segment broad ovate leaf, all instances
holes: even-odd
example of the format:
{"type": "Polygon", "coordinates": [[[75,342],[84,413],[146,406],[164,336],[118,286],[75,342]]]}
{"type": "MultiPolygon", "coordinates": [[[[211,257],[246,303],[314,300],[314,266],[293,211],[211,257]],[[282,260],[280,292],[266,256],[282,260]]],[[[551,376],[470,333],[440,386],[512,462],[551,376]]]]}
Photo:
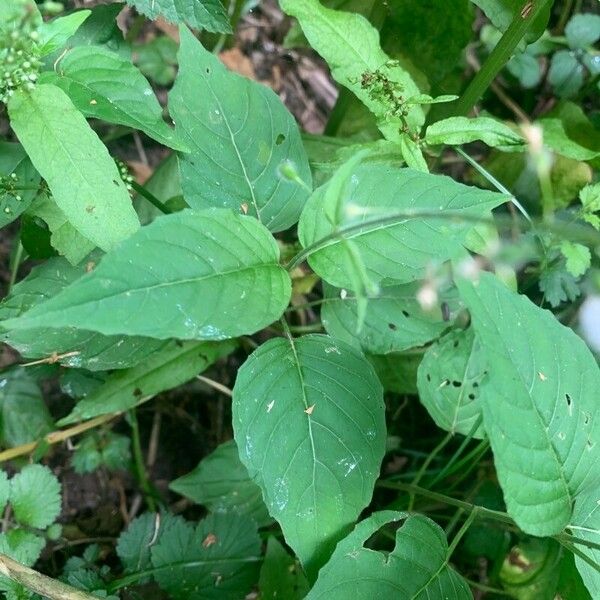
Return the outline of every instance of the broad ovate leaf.
{"type": "Polygon", "coordinates": [[[241,460],[261,488],[270,514],[279,521],[287,541],[302,562],[310,577],[326,562],[338,541],[346,534],[363,508],[369,503],[385,449],[385,429],[383,391],[373,369],[363,355],[347,344],[324,335],[309,335],[298,339],[273,338],[258,348],[239,370],[233,394],[233,426],[241,460]]]}
{"type": "Polygon", "coordinates": [[[192,151],[180,157],[181,184],[186,202],[195,210],[212,206],[226,207],[255,216],[271,231],[284,230],[296,223],[307,198],[312,184],[309,165],[296,122],[275,93],[263,85],[228,71],[216,56],[204,48],[187,29],[182,28],[178,75],[169,99],[169,107],[176,124],[176,130],[192,151]]]}
{"type": "Polygon", "coordinates": [[[364,600],[375,598],[469,600],[472,596],[466,581],[448,565],[448,546],[443,530],[431,520],[423,516],[391,511],[384,511],[375,513],[357,525],[353,531],[338,544],[329,562],[320,570],[318,579],[306,598],[310,600],[345,600],[349,598],[364,600]],[[395,546],[391,552],[385,553],[365,547],[366,541],[381,528],[391,523],[395,524],[404,521],[396,531],[395,546]]]}
{"type": "MultiPolygon", "coordinates": [[[[60,364],[70,367],[82,367],[93,371],[126,368],[138,363],[165,345],[165,341],[139,336],[105,336],[99,333],[70,327],[54,328],[42,324],[37,328],[10,330],[0,335],[0,340],[12,346],[23,356],[30,359],[37,359],[54,355],[60,364]]],[[[34,307],[53,297],[95,267],[97,257],[79,266],[72,266],[63,258],[56,257],[34,267],[28,276],[13,287],[10,293],[0,305],[0,321],[18,317],[34,307]]]]}
{"type": "Polygon", "coordinates": [[[160,143],[177,150],[187,151],[187,145],[178,139],[175,133],[163,119],[163,111],[148,81],[131,61],[104,47],[93,46],[78,46],[68,51],[55,66],[55,70],[43,73],[39,81],[53,84],[62,89],[69,97],[73,103],[86,117],[101,119],[108,122],[140,130],[160,143]]]}
{"type": "MultiPolygon", "coordinates": [[[[378,31],[361,15],[355,13],[333,10],[325,7],[317,0],[281,0],[280,5],[287,14],[297,18],[309,43],[327,62],[336,81],[353,92],[376,116],[379,128],[387,139],[399,141],[404,124],[403,119],[395,114],[391,114],[393,107],[380,97],[373,97],[362,76],[379,72],[393,85],[397,87],[405,98],[419,95],[421,92],[409,73],[401,67],[397,61],[391,61],[389,56],[381,49],[378,31]]],[[[422,107],[416,104],[407,106],[406,123],[413,132],[417,132],[425,121],[424,113],[422,107]]]]}
{"type": "Polygon", "coordinates": [[[169,486],[171,490],[186,497],[199,504],[203,505],[212,512],[232,512],[249,515],[259,526],[267,525],[273,522],[269,516],[262,498],[261,490],[250,478],[247,470],[240,460],[238,450],[235,442],[231,440],[220,445],[210,454],[201,460],[195,469],[183,476],[172,481],[169,486]]]}
{"type": "Polygon", "coordinates": [[[100,386],[80,400],[71,413],[59,423],[63,425],[110,413],[123,412],[134,407],[139,403],[169,389],[182,385],[203,371],[218,359],[234,350],[236,344],[232,341],[216,342],[175,342],[171,341],[134,367],[114,373],[100,386]]]}
{"type": "Polygon", "coordinates": [[[378,295],[367,299],[367,308],[363,326],[359,329],[358,301],[354,293],[347,290],[340,290],[324,284],[325,296],[321,311],[321,318],[326,331],[334,337],[358,345],[366,352],[377,354],[385,354],[404,350],[423,345],[439,336],[451,323],[443,319],[441,307],[437,306],[429,310],[423,308],[417,298],[422,282],[382,287],[378,295]]]}
{"type": "Polygon", "coordinates": [[[419,366],[417,378],[418,391],[420,400],[438,426],[450,433],[471,434],[478,439],[486,436],[481,422],[480,387],[486,375],[486,365],[480,347],[476,341],[474,331],[470,328],[465,330],[454,330],[445,335],[427,349],[419,366]]]}
{"type": "Polygon", "coordinates": [[[8,108],[12,127],[37,170],[46,181],[55,201],[71,223],[82,235],[104,250],[109,250],[122,240],[133,234],[140,227],[127,190],[121,179],[116,165],[103,144],[65,93],[55,86],[46,84],[36,86],[33,91],[16,91],[9,101],[8,108]]]}
{"type": "Polygon", "coordinates": [[[162,17],[172,23],[185,23],[192,28],[203,29],[212,32],[231,33],[231,27],[229,23],[226,10],[220,0],[127,0],[128,4],[133,5],[142,14],[151,19],[162,17]]]}
{"type": "Polygon", "coordinates": [[[460,145],[478,140],[482,141],[489,146],[498,148],[505,151],[517,151],[524,150],[525,141],[522,136],[500,121],[487,117],[468,118],[464,117],[452,117],[435,122],[427,127],[425,141],[431,145],[445,144],[450,145],[460,145]]]}
{"type": "Polygon", "coordinates": [[[476,335],[489,368],[489,376],[482,384],[481,404],[484,427],[492,447],[496,467],[509,513],[523,530],[531,535],[546,536],[557,534],[572,521],[573,503],[591,493],[597,494],[600,470],[596,448],[600,435],[600,421],[597,408],[597,396],[600,389],[600,370],[593,356],[583,341],[570,329],[559,323],[551,313],[536,306],[526,297],[511,291],[492,274],[482,273],[477,281],[460,280],[458,284],[461,295],[471,314],[476,335]]]}
{"type": "Polygon", "coordinates": [[[93,270],[47,301],[35,306],[22,316],[2,323],[5,329],[57,328],[72,327],[112,335],[120,334],[152,337],[159,339],[177,338],[181,339],[218,340],[254,333],[278,319],[289,302],[291,291],[290,277],[279,264],[279,249],[269,231],[254,218],[236,214],[227,209],[210,209],[197,213],[187,210],[159,218],[122,243],[117,250],[107,254],[93,270]]]}
{"type": "Polygon", "coordinates": [[[358,274],[367,278],[374,284],[406,283],[424,278],[427,272],[454,256],[462,247],[478,219],[488,219],[491,209],[508,200],[503,195],[460,184],[445,176],[429,174],[406,168],[395,168],[387,164],[365,163],[349,168],[350,161],[340,168],[328,183],[316,190],[307,203],[299,222],[299,238],[303,247],[311,249],[308,261],[314,271],[329,283],[340,288],[355,289],[358,274]]]}
{"type": "Polygon", "coordinates": [[[69,39],[74,35],[81,25],[91,14],[91,10],[80,10],[70,14],[56,18],[48,22],[44,22],[39,29],[39,40],[38,45],[41,56],[45,56],[63,47],[69,39]]]}

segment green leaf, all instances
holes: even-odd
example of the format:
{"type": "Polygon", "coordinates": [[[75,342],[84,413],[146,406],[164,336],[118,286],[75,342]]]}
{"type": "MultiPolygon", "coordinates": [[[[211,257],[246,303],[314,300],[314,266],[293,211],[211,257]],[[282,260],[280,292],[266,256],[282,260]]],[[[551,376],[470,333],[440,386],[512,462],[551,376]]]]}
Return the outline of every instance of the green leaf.
{"type": "Polygon", "coordinates": [[[584,584],[575,564],[575,556],[570,552],[564,550],[560,566],[560,574],[557,592],[561,598],[572,598],[578,600],[593,600],[584,584]]]}
{"type": "Polygon", "coordinates": [[[577,299],[581,292],[576,279],[573,275],[566,270],[566,265],[562,263],[558,264],[548,268],[541,273],[539,283],[540,290],[544,293],[545,300],[554,308],[567,300],[572,302],[577,299]]]}
{"type": "MultiPolygon", "coordinates": [[[[575,505],[570,528],[573,534],[579,538],[596,544],[600,544],[600,505],[597,494],[598,486],[597,484],[595,490],[587,495],[582,495],[575,500],[575,505]]],[[[600,573],[580,557],[576,556],[575,561],[576,566],[587,589],[593,599],[600,596],[600,573]]],[[[589,548],[582,545],[577,545],[580,550],[598,565],[600,565],[600,548],[589,548]]],[[[593,440],[596,445],[598,436],[593,440]]]]}
{"type": "Polygon", "coordinates": [[[63,47],[67,42],[76,32],[85,20],[91,15],[91,11],[87,10],[79,10],[68,15],[56,18],[51,21],[43,23],[39,30],[39,40],[38,45],[41,57],[49,54],[63,47]]]}
{"type": "Polygon", "coordinates": [[[136,366],[116,373],[110,376],[105,383],[95,389],[78,403],[70,414],[58,423],[63,425],[114,412],[122,412],[136,406],[140,401],[154,396],[161,392],[178,386],[188,381],[204,370],[219,358],[228,354],[235,348],[235,343],[230,341],[221,343],[211,342],[178,342],[172,341],[136,366]]]}
{"type": "Polygon", "coordinates": [[[417,383],[417,374],[418,368],[423,356],[423,350],[417,350],[415,351],[400,353],[391,353],[383,355],[366,355],[369,361],[375,369],[378,377],[385,391],[391,391],[400,394],[418,395],[417,383]]]}
{"type": "Polygon", "coordinates": [[[432,85],[439,84],[456,66],[462,59],[463,50],[473,36],[472,28],[474,13],[470,0],[435,0],[427,2],[420,0],[392,0],[389,4],[390,14],[386,21],[382,30],[382,38],[385,42],[384,47],[390,54],[392,46],[396,54],[409,58],[427,77],[432,85]]]}
{"type": "Polygon", "coordinates": [[[192,28],[203,29],[211,32],[228,33],[232,32],[225,9],[219,0],[127,0],[128,4],[132,5],[142,14],[153,20],[158,17],[162,17],[172,23],[185,23],[192,28]]]}
{"type": "Polygon", "coordinates": [[[195,529],[181,518],[168,530],[161,535],[158,541],[151,549],[153,572],[154,577],[160,586],[175,600],[238,600],[250,592],[257,579],[261,542],[256,530],[256,525],[249,519],[240,515],[215,513],[210,515],[199,523],[195,529]]]}
{"type": "MultiPolygon", "coordinates": [[[[26,531],[21,528],[16,528],[4,533],[0,534],[0,552],[9,556],[15,560],[26,566],[33,566],[40,556],[42,551],[46,545],[46,541],[41,537],[31,532],[26,531]]],[[[4,586],[8,579],[0,576],[0,585],[4,586]]]]}
{"type": "MultiPolygon", "coordinates": [[[[328,9],[322,6],[318,0],[281,0],[280,5],[286,13],[297,18],[310,44],[329,64],[333,78],[340,84],[352,91],[373,113],[377,118],[379,128],[387,139],[398,141],[403,124],[401,117],[390,115],[390,106],[388,102],[372,98],[367,88],[362,86],[362,78],[365,73],[379,71],[390,81],[398,85],[402,90],[402,95],[406,97],[416,96],[421,92],[409,73],[392,61],[388,55],[381,49],[378,31],[361,15],[328,9]]],[[[424,110],[418,105],[407,106],[406,120],[412,132],[418,132],[424,121],[424,110]]]]}
{"type": "Polygon", "coordinates": [[[0,177],[5,177],[5,184],[0,183],[0,228],[4,227],[15,220],[28,208],[35,197],[40,183],[40,177],[20,144],[5,142],[0,142],[0,177]]]}
{"type": "Polygon", "coordinates": [[[324,326],[328,333],[337,339],[341,339],[351,344],[358,344],[366,352],[381,354],[404,350],[425,344],[440,335],[452,323],[443,320],[441,309],[437,306],[428,311],[422,308],[416,297],[423,283],[413,283],[394,286],[383,287],[377,296],[368,299],[367,309],[363,328],[358,332],[358,313],[357,300],[354,294],[345,290],[338,290],[327,285],[324,286],[325,300],[321,310],[321,318],[324,326]]]}
{"type": "Polygon", "coordinates": [[[255,351],[239,370],[233,392],[233,426],[242,461],[261,488],[270,514],[279,521],[287,542],[299,557],[311,578],[328,558],[337,543],[347,532],[363,508],[369,503],[385,449],[385,426],[382,388],[371,366],[358,351],[344,343],[322,335],[308,335],[296,340],[278,338],[269,340],[255,351]]]}
{"type": "Polygon", "coordinates": [[[57,205],[51,197],[42,191],[38,196],[29,209],[27,214],[40,218],[46,223],[51,232],[50,241],[51,245],[60,254],[64,256],[72,265],[76,265],[82,261],[96,246],[96,245],[79,233],[75,227],[70,223],[65,214],[57,205]]]}
{"type": "Polygon", "coordinates": [[[329,283],[340,288],[353,289],[353,273],[356,269],[355,262],[345,245],[348,240],[353,241],[372,282],[387,285],[423,279],[428,269],[447,260],[458,251],[478,218],[487,218],[491,209],[507,200],[500,194],[462,185],[444,176],[423,173],[409,169],[394,169],[385,164],[362,164],[354,169],[342,194],[328,194],[328,187],[333,185],[334,179],[314,192],[304,210],[299,223],[299,238],[303,247],[307,248],[326,238],[322,248],[313,250],[308,259],[313,270],[329,283]]]}
{"type": "Polygon", "coordinates": [[[423,516],[391,511],[384,511],[375,513],[357,525],[350,535],[338,544],[330,560],[320,572],[317,581],[305,600],[327,599],[332,600],[383,598],[442,598],[446,600],[470,600],[472,596],[466,581],[448,565],[448,548],[443,530],[431,520],[423,516]],[[403,520],[403,524],[396,532],[395,548],[389,554],[365,547],[366,541],[382,527],[390,523],[396,523],[403,520]]]}
{"type": "Polygon", "coordinates": [[[587,271],[591,264],[591,254],[589,248],[583,245],[565,240],[560,243],[560,250],[566,260],[566,268],[569,273],[575,277],[578,277],[582,275],[587,271]]]}
{"type": "Polygon", "coordinates": [[[18,367],[2,373],[0,381],[0,437],[4,446],[13,447],[25,444],[39,439],[52,430],[53,420],[43,399],[41,391],[35,379],[24,369],[18,367]]]}
{"type": "Polygon", "coordinates": [[[193,149],[191,153],[180,157],[181,182],[185,199],[192,208],[199,209],[214,206],[231,208],[237,212],[246,212],[255,216],[272,231],[282,231],[296,223],[307,198],[311,183],[311,174],[297,125],[277,95],[263,85],[229,72],[216,56],[204,48],[187,29],[181,28],[181,45],[179,53],[179,73],[169,99],[169,107],[175,121],[177,133],[193,149]],[[302,183],[291,181],[284,177],[282,168],[294,167],[302,183]]]}
{"type": "Polygon", "coordinates": [[[177,150],[188,151],[187,145],[181,141],[163,119],[162,108],[155,96],[149,83],[137,68],[127,59],[101,46],[78,46],[66,53],[57,64],[54,71],[43,73],[39,82],[53,84],[62,89],[69,97],[75,106],[87,117],[101,119],[108,122],[140,130],[160,143],[177,150]]]}
{"type": "Polygon", "coordinates": [[[278,264],[279,251],[275,240],[265,228],[253,218],[235,214],[228,209],[210,209],[197,213],[186,211],[161,217],[123,242],[117,250],[106,255],[96,268],[50,299],[34,307],[24,315],[4,322],[4,329],[29,329],[43,326],[53,328],[73,327],[111,335],[119,334],[148,336],[160,339],[177,338],[182,339],[217,340],[255,333],[280,317],[290,300],[291,288],[289,274],[278,264]]]}
{"type": "Polygon", "coordinates": [[[585,70],[578,57],[575,52],[568,50],[560,50],[552,56],[548,73],[548,80],[557,96],[564,98],[573,97],[583,86],[585,70]]]}
{"type": "Polygon", "coordinates": [[[571,102],[565,102],[537,123],[542,127],[544,144],[558,154],[575,160],[588,161],[600,156],[600,133],[588,118],[580,107],[571,102]]]}
{"type": "Polygon", "coordinates": [[[234,441],[229,441],[218,446],[216,450],[200,461],[196,468],[187,474],[172,481],[169,486],[171,490],[188,498],[199,504],[204,505],[211,512],[231,512],[249,516],[260,526],[265,526],[272,522],[262,498],[261,490],[250,478],[247,470],[240,460],[237,447],[234,441]]]}
{"type": "Polygon", "coordinates": [[[11,479],[10,502],[14,512],[15,518],[20,524],[39,529],[44,529],[53,523],[60,513],[61,507],[60,483],[48,467],[36,464],[26,465],[17,475],[11,479]]]}
{"type": "MultiPolygon", "coordinates": [[[[94,332],[66,327],[62,328],[52,328],[43,323],[37,328],[9,331],[0,336],[1,340],[11,345],[27,358],[36,359],[57,354],[60,364],[71,367],[84,367],[91,370],[123,369],[136,364],[165,345],[164,341],[142,337],[106,336],[94,332]]],[[[40,304],[56,295],[85,274],[96,263],[90,260],[87,264],[75,267],[62,258],[52,258],[41,265],[34,267],[28,276],[13,287],[10,294],[0,305],[0,320],[19,317],[31,308],[40,304]]]]}
{"type": "MultiPolygon", "coordinates": [[[[481,349],[475,339],[474,331],[470,328],[465,330],[455,330],[450,332],[428,348],[419,367],[417,381],[420,400],[438,426],[449,432],[468,435],[481,417],[481,385],[486,373],[486,366],[481,349]]],[[[473,437],[482,439],[486,436],[481,423],[474,432],[473,437]]]]}
{"type": "Polygon", "coordinates": [[[62,90],[51,85],[39,85],[31,92],[16,91],[8,103],[11,125],[39,173],[46,180],[56,202],[72,224],[81,234],[103,249],[108,250],[137,230],[139,223],[126,188],[119,175],[117,167],[103,144],[62,90]]]}
{"type": "Polygon", "coordinates": [[[177,52],[178,46],[176,42],[168,36],[164,35],[155,38],[145,43],[134,46],[135,60],[141,72],[147,77],[154,81],[159,85],[166,86],[170,85],[174,81],[177,70],[177,52]]]}
{"type": "Polygon", "coordinates": [[[503,123],[492,118],[486,117],[469,118],[465,117],[451,117],[434,123],[427,128],[425,138],[426,142],[431,145],[445,144],[452,145],[460,145],[479,140],[492,147],[499,147],[502,151],[524,150],[524,140],[521,135],[503,123]]]}
{"type": "Polygon", "coordinates": [[[569,44],[572,49],[585,48],[592,46],[600,39],[600,15],[591,13],[580,13],[574,15],[569,21],[565,28],[565,35],[569,44]]]}
{"type": "Polygon", "coordinates": [[[309,590],[309,585],[300,567],[273,535],[268,538],[266,551],[260,574],[259,587],[261,600],[300,600],[306,596],[309,590]]]}
{"type": "Polygon", "coordinates": [[[401,153],[408,167],[427,173],[430,171],[421,149],[415,141],[406,134],[401,136],[400,143],[401,153]]]}
{"type": "MultiPolygon", "coordinates": [[[[524,8],[524,4],[522,0],[470,0],[482,10],[495,27],[499,29],[503,32],[507,30],[513,19],[520,15],[524,8]]],[[[550,1],[540,14],[532,24],[525,37],[528,42],[532,42],[541,36],[544,31],[549,21],[552,5],[550,1]]]]}
{"type": "Polygon", "coordinates": [[[484,426],[492,447],[496,468],[509,513],[526,533],[538,536],[555,535],[571,522],[574,500],[591,492],[600,477],[599,464],[591,451],[600,435],[600,421],[596,407],[597,391],[600,387],[600,370],[593,356],[581,338],[558,322],[550,312],[540,309],[527,298],[512,292],[491,274],[482,273],[477,283],[459,280],[459,291],[471,313],[474,328],[490,370],[489,377],[482,386],[481,402],[484,426]]]}
{"type": "Polygon", "coordinates": [[[130,437],[109,432],[92,432],[87,434],[78,442],[71,459],[71,463],[75,472],[79,474],[90,473],[103,466],[109,471],[126,470],[131,462],[130,437]]]}

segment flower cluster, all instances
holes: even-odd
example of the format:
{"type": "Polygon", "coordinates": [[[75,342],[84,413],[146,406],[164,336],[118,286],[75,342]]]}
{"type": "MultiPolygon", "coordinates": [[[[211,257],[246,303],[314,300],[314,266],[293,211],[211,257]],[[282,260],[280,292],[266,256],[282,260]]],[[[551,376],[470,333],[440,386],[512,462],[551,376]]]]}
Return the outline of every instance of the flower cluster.
{"type": "Polygon", "coordinates": [[[134,177],[130,173],[128,166],[122,161],[118,159],[115,159],[115,162],[118,168],[120,177],[125,184],[127,189],[131,194],[133,190],[132,183],[134,181],[134,177]]]}
{"type": "MultiPolygon", "coordinates": [[[[18,176],[14,172],[7,176],[0,175],[0,196],[5,198],[9,195],[13,197],[17,201],[21,201],[22,197],[18,193],[18,176]]],[[[11,209],[8,205],[3,209],[6,214],[11,214],[11,209]]]]}
{"type": "Polygon", "coordinates": [[[37,42],[39,37],[33,12],[25,11],[22,17],[11,27],[3,27],[0,33],[0,102],[7,103],[16,89],[24,88],[31,90],[37,80],[41,64],[37,42]]]}

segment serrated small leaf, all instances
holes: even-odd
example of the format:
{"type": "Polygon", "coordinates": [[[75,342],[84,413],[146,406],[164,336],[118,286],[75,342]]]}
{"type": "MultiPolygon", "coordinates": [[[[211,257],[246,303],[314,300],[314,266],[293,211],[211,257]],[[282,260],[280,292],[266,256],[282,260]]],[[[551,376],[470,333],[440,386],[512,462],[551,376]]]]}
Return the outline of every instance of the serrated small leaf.
{"type": "Polygon", "coordinates": [[[2,323],[5,329],[28,329],[46,326],[53,328],[73,327],[111,335],[117,334],[147,336],[159,339],[177,338],[182,339],[219,340],[253,333],[265,327],[280,317],[290,300],[291,286],[289,275],[279,264],[279,249],[272,235],[254,218],[236,214],[226,209],[210,209],[196,213],[187,210],[159,218],[122,243],[117,250],[106,255],[95,268],[49,300],[34,307],[22,316],[2,323]]]}
{"type": "Polygon", "coordinates": [[[138,229],[139,223],[126,188],[120,177],[116,166],[104,145],[63,91],[52,85],[36,85],[32,92],[16,91],[7,105],[12,127],[28,154],[34,166],[46,181],[56,202],[72,224],[81,234],[106,251],[138,229]]]}
{"type": "Polygon", "coordinates": [[[210,454],[201,460],[195,469],[187,474],[172,481],[169,486],[171,490],[188,498],[199,504],[204,505],[210,512],[231,512],[248,515],[260,526],[268,525],[272,522],[262,498],[261,490],[249,477],[247,469],[240,461],[237,446],[233,440],[220,445],[210,454]]]}
{"type": "Polygon", "coordinates": [[[600,38],[600,15],[592,13],[580,13],[574,15],[565,26],[565,35],[571,48],[585,48],[594,45],[600,38]]]}
{"type": "Polygon", "coordinates": [[[524,150],[525,142],[522,136],[500,121],[487,117],[468,118],[464,117],[451,117],[436,122],[427,128],[425,136],[426,142],[431,145],[445,144],[452,145],[459,145],[479,140],[491,147],[497,147],[502,150],[524,150]]]}
{"type": "Polygon", "coordinates": [[[431,520],[423,516],[391,511],[384,511],[375,513],[357,525],[353,531],[338,544],[330,560],[321,570],[314,586],[305,600],[345,600],[349,598],[364,600],[371,598],[431,598],[449,600],[470,600],[472,596],[466,581],[448,565],[448,547],[443,530],[431,520]],[[364,547],[367,540],[382,527],[402,520],[406,520],[396,532],[396,543],[393,552],[385,553],[364,547]]]}
{"type": "Polygon", "coordinates": [[[44,529],[53,523],[60,513],[61,507],[61,486],[54,474],[47,467],[36,464],[26,466],[10,480],[10,503],[13,509],[16,520],[21,524],[38,529],[44,529]]]}
{"type": "Polygon", "coordinates": [[[138,11],[151,19],[162,17],[172,23],[185,23],[192,28],[203,29],[211,32],[228,33],[232,32],[228,19],[226,10],[220,0],[127,0],[128,4],[135,6],[138,11]]]}
{"type": "Polygon", "coordinates": [[[480,347],[476,342],[473,330],[469,329],[452,331],[430,346],[425,353],[418,370],[417,382],[420,400],[438,426],[449,432],[465,435],[473,433],[473,437],[481,439],[485,437],[485,432],[481,423],[474,432],[473,428],[481,418],[481,385],[485,378],[486,366],[480,347]]]}
{"type": "Polygon", "coordinates": [[[91,15],[91,11],[87,10],[80,10],[70,14],[56,18],[48,22],[44,22],[39,30],[39,40],[38,45],[41,56],[45,56],[63,47],[66,43],[76,32],[85,20],[91,15]]]}
{"type": "MultiPolygon", "coordinates": [[[[40,536],[32,532],[28,532],[21,528],[16,528],[4,533],[0,533],[0,553],[5,554],[17,561],[26,566],[32,566],[38,559],[46,544],[46,540],[40,536]]],[[[5,577],[0,577],[0,581],[3,583],[7,581],[5,577]]]]}
{"type": "Polygon", "coordinates": [[[460,184],[444,176],[424,173],[410,169],[397,169],[385,164],[364,163],[355,167],[341,187],[339,179],[350,164],[346,162],[332,178],[329,183],[316,190],[308,201],[300,219],[298,236],[303,247],[307,248],[325,239],[322,248],[314,249],[308,258],[309,264],[325,281],[340,288],[353,289],[357,267],[355,257],[348,249],[347,244],[350,240],[363,262],[367,277],[375,284],[390,285],[394,283],[406,283],[424,278],[428,268],[435,268],[458,252],[479,218],[488,218],[490,210],[508,199],[503,195],[460,184]],[[329,193],[333,186],[339,187],[340,193],[329,193]]]}
{"type": "Polygon", "coordinates": [[[578,57],[574,51],[566,50],[560,50],[552,56],[548,73],[548,80],[555,92],[559,97],[566,98],[574,96],[581,88],[584,82],[585,70],[578,57]]]}
{"type": "Polygon", "coordinates": [[[187,145],[181,141],[163,119],[163,111],[149,83],[137,68],[128,60],[101,46],[78,46],[68,51],[55,66],[55,71],[49,71],[42,74],[39,82],[53,84],[62,89],[70,98],[75,106],[87,117],[99,119],[140,130],[160,143],[177,150],[188,151],[187,145]]]}
{"type": "MultiPolygon", "coordinates": [[[[358,344],[366,352],[377,354],[386,354],[423,345],[442,334],[445,329],[451,325],[452,321],[444,321],[440,305],[428,310],[421,307],[416,295],[423,284],[419,282],[394,286],[383,287],[378,295],[367,300],[367,308],[363,328],[358,330],[358,313],[356,297],[353,292],[339,290],[328,285],[324,285],[325,296],[321,311],[321,318],[326,331],[334,337],[352,344],[358,344]]],[[[448,299],[443,297],[442,303],[448,299]]]]}
{"type": "MultiPolygon", "coordinates": [[[[49,328],[44,324],[37,328],[10,331],[1,335],[0,339],[14,347],[25,357],[33,359],[57,355],[59,363],[71,367],[83,367],[93,371],[126,368],[136,364],[165,345],[165,341],[143,337],[107,336],[98,333],[65,327],[59,329],[49,328]]],[[[87,270],[93,267],[98,257],[93,256],[87,264],[72,266],[63,258],[52,258],[33,268],[30,274],[12,288],[11,292],[0,305],[0,320],[17,317],[25,313],[31,308],[54,296],[85,274],[87,270]]]]}
{"type": "Polygon", "coordinates": [[[285,230],[297,222],[312,185],[310,170],[297,125],[292,116],[275,93],[263,85],[228,71],[216,56],[204,48],[186,28],[182,28],[179,56],[179,71],[174,87],[169,96],[169,107],[176,124],[176,130],[193,151],[179,158],[182,188],[186,202],[195,210],[212,206],[225,207],[256,216],[271,231],[285,230]],[[282,169],[292,167],[301,182],[284,177],[282,169]]]}
{"type": "Polygon", "coordinates": [[[489,378],[483,383],[481,401],[484,426],[494,454],[494,461],[509,513],[523,530],[531,535],[546,536],[557,534],[571,522],[574,502],[580,496],[595,493],[600,477],[600,465],[593,451],[600,436],[600,420],[596,409],[597,392],[600,388],[600,370],[592,354],[583,341],[571,330],[559,323],[550,312],[540,309],[528,299],[511,291],[490,273],[482,273],[476,283],[458,280],[459,291],[471,314],[474,329],[489,367],[489,378]]]}
{"type": "Polygon", "coordinates": [[[385,448],[385,426],[382,388],[371,366],[359,352],[347,344],[324,335],[308,335],[293,341],[280,338],[272,339],[258,348],[239,369],[233,393],[233,426],[241,460],[260,487],[270,513],[281,525],[287,542],[294,550],[309,573],[314,575],[331,554],[336,542],[345,535],[358,515],[370,500],[385,448]]]}
{"type": "Polygon", "coordinates": [[[232,352],[236,345],[233,341],[217,342],[177,342],[171,341],[165,347],[158,350],[145,360],[134,367],[112,374],[108,379],[79,402],[70,414],[58,423],[63,425],[114,412],[122,412],[136,406],[140,401],[154,396],[161,392],[185,383],[204,370],[219,358],[232,352]]]}
{"type": "Polygon", "coordinates": [[[565,240],[560,243],[560,250],[566,260],[566,268],[569,273],[575,277],[578,277],[582,275],[587,271],[591,264],[591,253],[588,247],[580,244],[565,240]]]}
{"type": "Polygon", "coordinates": [[[257,577],[261,543],[254,522],[248,518],[236,514],[210,514],[194,528],[179,517],[174,525],[162,534],[151,550],[152,564],[156,581],[175,600],[238,600],[245,597],[255,583],[257,577]]]}

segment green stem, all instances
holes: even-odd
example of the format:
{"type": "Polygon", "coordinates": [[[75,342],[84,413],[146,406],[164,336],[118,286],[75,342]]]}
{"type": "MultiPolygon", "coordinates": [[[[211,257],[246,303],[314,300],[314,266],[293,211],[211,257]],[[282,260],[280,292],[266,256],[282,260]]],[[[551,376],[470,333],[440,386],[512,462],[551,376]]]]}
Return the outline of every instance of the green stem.
{"type": "Polygon", "coordinates": [[[476,518],[480,507],[474,506],[471,512],[468,516],[465,522],[453,539],[451,544],[449,545],[447,553],[447,561],[451,557],[454,552],[460,541],[476,518]]]}
{"type": "Polygon", "coordinates": [[[20,240],[16,243],[18,244],[13,259],[10,278],[8,286],[8,293],[10,293],[15,283],[22,258],[24,248],[20,240]]]}
{"type": "Polygon", "coordinates": [[[592,567],[596,572],[600,573],[600,566],[591,558],[580,549],[576,547],[573,543],[564,540],[558,539],[559,543],[565,548],[569,551],[592,567]]]}
{"type": "Polygon", "coordinates": [[[174,212],[169,208],[144,187],[133,180],[130,184],[134,191],[144,198],[164,214],[171,214],[174,212]]]}
{"type": "Polygon", "coordinates": [[[467,115],[490,85],[500,71],[513,55],[517,47],[535,20],[551,0],[524,0],[520,9],[516,13],[510,25],[501,38],[467,88],[453,107],[453,116],[459,116],[467,115]]]}
{"type": "Polygon", "coordinates": [[[140,487],[144,494],[148,507],[151,512],[156,512],[156,504],[153,497],[152,492],[146,470],[142,450],[137,417],[135,409],[131,409],[128,413],[128,419],[132,429],[132,442],[134,459],[137,477],[140,487]]]}

